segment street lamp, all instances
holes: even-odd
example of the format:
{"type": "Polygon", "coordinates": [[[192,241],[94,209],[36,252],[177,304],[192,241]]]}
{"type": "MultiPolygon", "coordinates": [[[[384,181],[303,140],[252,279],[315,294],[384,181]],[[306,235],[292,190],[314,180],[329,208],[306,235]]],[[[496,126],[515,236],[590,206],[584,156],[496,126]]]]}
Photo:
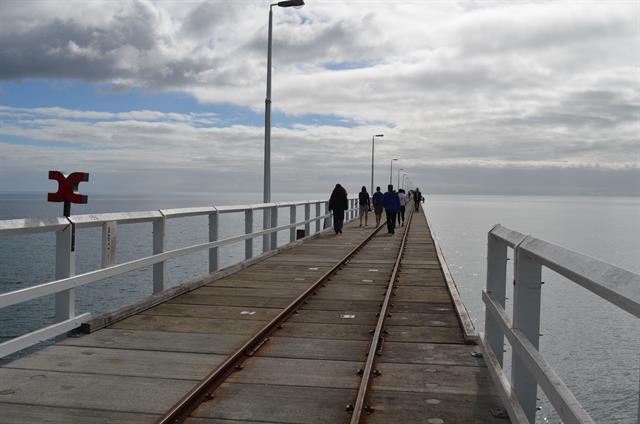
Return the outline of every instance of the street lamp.
{"type": "Polygon", "coordinates": [[[390,181],[389,183],[391,186],[392,182],[392,169],[393,163],[394,161],[398,161],[400,159],[396,158],[393,158],[395,159],[391,159],[390,164],[391,164],[390,169],[390,181]]]}
{"type": "Polygon", "coordinates": [[[384,135],[382,134],[377,134],[372,137],[372,152],[371,173],[371,195],[373,195],[374,191],[374,142],[376,137],[384,137],[384,135]]]}
{"type": "Polygon", "coordinates": [[[403,189],[406,189],[405,184],[406,186],[406,180],[408,175],[407,173],[403,173],[402,178],[402,185],[403,189]]]}
{"type": "Polygon", "coordinates": [[[400,184],[400,171],[402,171],[405,169],[403,168],[399,168],[397,172],[397,181],[398,179],[397,187],[398,191],[401,187],[400,184]]]}
{"type": "MultiPolygon", "coordinates": [[[[270,156],[271,117],[271,82],[272,60],[272,20],[273,14],[272,10],[274,6],[283,7],[301,7],[305,5],[304,0],[288,0],[270,4],[268,25],[268,40],[267,63],[267,82],[265,104],[265,137],[264,160],[264,178],[263,203],[269,203],[271,199],[270,156]]],[[[270,223],[270,211],[267,209],[263,209],[263,229],[268,228],[270,223]]],[[[268,250],[268,236],[263,236],[263,251],[268,250]]]]}

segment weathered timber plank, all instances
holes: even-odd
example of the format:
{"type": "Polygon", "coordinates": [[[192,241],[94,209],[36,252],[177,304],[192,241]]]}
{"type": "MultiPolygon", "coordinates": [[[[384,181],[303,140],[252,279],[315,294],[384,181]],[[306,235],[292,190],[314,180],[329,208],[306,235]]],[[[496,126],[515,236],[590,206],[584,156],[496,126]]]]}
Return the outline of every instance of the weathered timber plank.
{"type": "Polygon", "coordinates": [[[286,289],[272,289],[267,287],[263,288],[236,288],[226,287],[206,286],[197,290],[197,294],[202,295],[233,296],[240,297],[245,296],[256,297],[274,297],[289,298],[293,299],[303,292],[304,290],[294,288],[286,289]]]}
{"type": "Polygon", "coordinates": [[[448,343],[463,343],[464,340],[460,329],[456,327],[432,327],[410,326],[394,326],[388,325],[387,329],[389,333],[386,338],[388,341],[411,342],[448,343]]]}
{"type": "Polygon", "coordinates": [[[372,424],[438,423],[445,424],[508,424],[509,420],[494,418],[489,412],[491,408],[500,406],[496,397],[480,395],[462,395],[440,394],[436,395],[406,392],[374,391],[370,399],[370,405],[376,410],[373,414],[365,416],[363,423],[372,424]]]}
{"type": "Polygon", "coordinates": [[[359,312],[351,310],[335,311],[314,310],[305,308],[301,308],[298,313],[293,315],[290,319],[289,322],[310,323],[324,323],[343,324],[347,325],[354,324],[362,324],[375,325],[377,312],[359,312]]]}
{"type": "Polygon", "coordinates": [[[384,346],[383,353],[379,360],[381,362],[405,364],[434,364],[447,365],[470,366],[485,366],[483,359],[472,356],[471,354],[479,348],[466,345],[456,344],[416,343],[409,343],[385,341],[384,346]]]}
{"type": "Polygon", "coordinates": [[[430,364],[405,364],[380,362],[376,365],[383,375],[373,381],[373,390],[422,392],[429,393],[444,393],[474,395],[476,394],[495,395],[495,391],[490,376],[486,367],[430,364]]]}
{"type": "Polygon", "coordinates": [[[278,336],[270,338],[269,342],[265,344],[260,352],[260,356],[273,357],[319,359],[332,360],[355,361],[360,361],[365,359],[369,342],[361,340],[341,340],[282,337],[278,336]]]}
{"type": "Polygon", "coordinates": [[[253,384],[225,384],[216,391],[214,399],[201,405],[192,415],[196,417],[203,417],[233,420],[274,421],[280,423],[342,423],[350,416],[345,412],[345,402],[355,396],[356,390],[346,389],[259,385],[253,384]]]}
{"type": "Polygon", "coordinates": [[[355,389],[359,386],[360,378],[355,371],[364,366],[364,359],[358,362],[285,358],[279,358],[259,356],[250,358],[245,361],[243,370],[233,373],[226,381],[230,383],[301,386],[308,387],[349,388],[355,389]]]}
{"type": "Polygon", "coordinates": [[[376,287],[364,286],[360,286],[356,292],[352,287],[336,285],[328,285],[317,292],[317,295],[313,298],[322,299],[360,300],[382,300],[385,292],[385,287],[381,286],[376,287]]]}
{"type": "Polygon", "coordinates": [[[257,321],[226,319],[196,318],[188,317],[159,316],[148,315],[137,315],[114,324],[111,328],[121,329],[163,331],[198,333],[233,334],[252,335],[266,324],[266,321],[257,321]]]}
{"type": "Polygon", "coordinates": [[[330,324],[308,323],[303,323],[287,322],[276,334],[277,336],[288,337],[336,339],[341,340],[369,340],[370,336],[369,331],[376,325],[342,325],[330,324]]]}
{"type": "Polygon", "coordinates": [[[195,384],[195,381],[137,377],[95,375],[0,368],[0,392],[6,393],[1,400],[5,403],[31,404],[34,408],[41,406],[54,406],[68,408],[95,409],[133,413],[160,414],[170,405],[174,403],[195,384]]]}
{"type": "Polygon", "coordinates": [[[133,330],[123,330],[108,328],[95,333],[72,338],[68,338],[60,342],[59,345],[94,348],[135,349],[146,351],[185,352],[200,353],[210,353],[228,355],[241,346],[246,339],[246,335],[228,335],[208,334],[204,336],[199,333],[188,333],[161,331],[133,330]]]}
{"type": "Polygon", "coordinates": [[[206,295],[199,293],[188,293],[177,298],[173,299],[170,303],[179,304],[191,304],[231,306],[239,306],[273,308],[283,308],[290,304],[293,298],[274,298],[254,296],[243,296],[239,297],[230,295],[206,295]]]}
{"type": "Polygon", "coordinates": [[[37,405],[0,403],[0,415],[2,424],[68,424],[72,423],[85,424],[152,424],[156,422],[159,416],[146,414],[132,413],[127,413],[90,409],[65,408],[37,405]]]}
{"type": "Polygon", "coordinates": [[[5,368],[27,369],[74,373],[116,375],[135,376],[159,378],[195,380],[201,379],[211,370],[224,361],[226,355],[201,354],[117,349],[76,347],[59,345],[55,345],[26,357],[20,358],[8,364],[5,368]]]}
{"type": "Polygon", "coordinates": [[[144,315],[157,315],[185,317],[215,318],[245,320],[257,320],[266,321],[270,320],[278,314],[281,310],[280,308],[266,308],[222,306],[196,305],[188,305],[173,303],[166,303],[143,312],[144,315]]]}
{"type": "Polygon", "coordinates": [[[450,297],[446,288],[442,287],[427,287],[403,286],[396,289],[396,297],[393,299],[397,301],[414,302],[423,302],[446,303],[450,303],[450,297]]]}

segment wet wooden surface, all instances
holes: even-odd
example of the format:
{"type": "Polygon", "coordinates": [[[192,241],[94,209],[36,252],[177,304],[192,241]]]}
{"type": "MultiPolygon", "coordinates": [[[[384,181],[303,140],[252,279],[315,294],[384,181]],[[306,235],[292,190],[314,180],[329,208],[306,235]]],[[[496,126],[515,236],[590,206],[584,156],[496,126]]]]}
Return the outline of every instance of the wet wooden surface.
{"type": "MultiPolygon", "coordinates": [[[[91,334],[65,340],[0,368],[0,422],[10,423],[152,423],[209,372],[369,234],[373,227],[361,228],[349,222],[340,236],[328,233],[229,276],[91,334]]],[[[311,298],[271,339],[215,392],[214,397],[196,410],[189,422],[194,424],[241,423],[344,423],[351,419],[345,405],[354,403],[360,379],[356,371],[364,366],[371,335],[401,239],[401,227],[393,237],[383,230],[311,298]]],[[[423,215],[417,213],[412,224],[389,319],[383,352],[375,366],[383,373],[374,379],[368,404],[376,410],[364,420],[374,423],[506,423],[490,416],[489,409],[500,405],[482,359],[470,355],[477,347],[465,345],[423,215]]]]}

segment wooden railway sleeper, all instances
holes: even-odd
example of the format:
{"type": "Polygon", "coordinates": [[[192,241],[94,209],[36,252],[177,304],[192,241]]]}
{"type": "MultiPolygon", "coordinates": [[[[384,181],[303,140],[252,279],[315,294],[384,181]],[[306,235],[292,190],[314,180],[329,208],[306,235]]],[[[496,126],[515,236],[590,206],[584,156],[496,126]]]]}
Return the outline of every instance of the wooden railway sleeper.
{"type": "Polygon", "coordinates": [[[384,340],[383,334],[388,334],[384,326],[385,317],[390,316],[388,312],[391,298],[396,295],[394,287],[398,276],[401,260],[403,256],[409,230],[413,213],[410,213],[408,220],[404,230],[397,257],[387,289],[384,295],[384,299],[381,307],[381,311],[377,314],[378,318],[378,322],[373,332],[373,339],[366,354],[367,358],[362,374],[362,380],[357,394],[355,404],[347,404],[347,411],[352,413],[350,424],[359,424],[363,412],[368,415],[376,411],[372,406],[365,403],[372,376],[377,377],[383,375],[379,370],[373,368],[376,356],[379,356],[382,352],[384,340]]]}
{"type": "Polygon", "coordinates": [[[311,286],[307,289],[258,332],[238,350],[227,358],[224,362],[211,372],[163,415],[158,419],[157,424],[175,424],[184,422],[200,404],[213,398],[213,393],[231,373],[243,369],[242,361],[247,357],[246,353],[255,346],[254,354],[264,343],[264,339],[268,339],[268,335],[283,327],[282,323],[291,317],[301,304],[308,304],[307,298],[313,295],[316,290],[343,266],[345,262],[355,255],[384,227],[382,223],[335,265],[326,272],[311,286]]]}

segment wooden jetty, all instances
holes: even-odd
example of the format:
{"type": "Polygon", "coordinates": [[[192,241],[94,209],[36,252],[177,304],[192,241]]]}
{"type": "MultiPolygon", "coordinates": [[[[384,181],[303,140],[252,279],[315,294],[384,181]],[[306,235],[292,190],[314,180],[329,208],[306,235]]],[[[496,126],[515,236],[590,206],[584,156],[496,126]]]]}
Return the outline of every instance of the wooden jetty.
{"type": "Polygon", "coordinates": [[[275,327],[266,340],[254,346],[203,400],[192,407],[186,422],[195,424],[284,423],[351,423],[369,357],[371,362],[371,378],[362,397],[364,407],[359,423],[507,423],[508,419],[495,418],[495,411],[502,406],[481,355],[468,317],[429,230],[424,214],[414,213],[410,224],[389,235],[384,228],[376,233],[372,227],[358,227],[356,220],[346,223],[343,234],[337,235],[329,230],[290,249],[284,250],[252,265],[86,335],[70,337],[30,355],[11,362],[0,368],[0,422],[5,423],[155,423],[261,329],[310,287],[320,282],[286,319],[275,327]],[[372,341],[385,299],[389,299],[378,341],[372,341]],[[368,238],[367,242],[330,275],[326,273],[368,238]],[[368,354],[373,342],[375,355],[368,354]],[[395,285],[388,288],[392,275],[395,285]]]}

